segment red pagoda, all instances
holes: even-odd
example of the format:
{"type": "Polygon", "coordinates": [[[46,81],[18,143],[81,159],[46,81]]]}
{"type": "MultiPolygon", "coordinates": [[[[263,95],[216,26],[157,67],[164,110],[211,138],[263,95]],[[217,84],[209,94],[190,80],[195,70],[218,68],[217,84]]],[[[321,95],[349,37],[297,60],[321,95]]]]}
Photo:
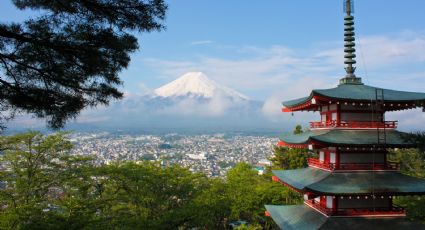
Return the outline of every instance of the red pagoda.
{"type": "Polygon", "coordinates": [[[308,159],[308,167],[294,170],[273,170],[273,179],[304,195],[304,204],[284,206],[266,205],[266,215],[270,216],[280,228],[286,229],[424,229],[425,226],[405,220],[406,213],[404,209],[393,204],[394,196],[425,195],[425,180],[401,174],[397,163],[390,163],[387,159],[388,149],[415,147],[414,143],[405,138],[406,133],[397,131],[397,121],[385,121],[385,112],[411,109],[425,106],[425,93],[407,92],[385,89],[364,85],[361,79],[355,75],[355,47],[354,18],[352,14],[352,1],[344,0],[345,15],[344,22],[344,50],[346,76],[342,78],[336,88],[313,90],[309,96],[284,102],[283,112],[308,111],[320,111],[321,121],[310,122],[310,131],[281,137],[278,145],[291,148],[307,148],[319,157],[308,159]]]}

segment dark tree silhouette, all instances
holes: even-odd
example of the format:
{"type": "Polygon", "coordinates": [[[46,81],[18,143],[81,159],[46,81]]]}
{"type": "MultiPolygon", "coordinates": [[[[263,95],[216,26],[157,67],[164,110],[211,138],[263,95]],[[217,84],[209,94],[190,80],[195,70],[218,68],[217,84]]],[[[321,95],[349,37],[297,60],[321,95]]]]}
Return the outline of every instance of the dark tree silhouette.
{"type": "Polygon", "coordinates": [[[138,49],[138,41],[130,32],[146,32],[164,29],[163,23],[167,7],[163,0],[12,0],[19,9],[31,9],[40,11],[40,17],[29,19],[22,23],[0,23],[0,124],[4,125],[5,119],[10,118],[17,112],[29,113],[41,118],[47,118],[48,125],[53,128],[61,128],[69,118],[75,118],[82,109],[102,104],[107,105],[112,99],[120,99],[123,95],[118,88],[122,82],[118,76],[119,72],[128,66],[130,59],[129,54],[138,49]]]}

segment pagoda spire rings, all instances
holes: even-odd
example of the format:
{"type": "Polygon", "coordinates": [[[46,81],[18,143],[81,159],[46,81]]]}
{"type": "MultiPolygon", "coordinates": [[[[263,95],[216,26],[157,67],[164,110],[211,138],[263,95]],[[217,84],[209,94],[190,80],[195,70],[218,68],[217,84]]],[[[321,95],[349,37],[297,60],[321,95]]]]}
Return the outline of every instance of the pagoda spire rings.
{"type": "Polygon", "coordinates": [[[345,58],[344,62],[345,66],[346,76],[340,80],[340,84],[362,84],[361,79],[356,77],[355,73],[356,67],[353,67],[356,63],[355,45],[354,18],[351,14],[352,14],[354,9],[353,4],[351,0],[345,0],[344,5],[344,11],[346,14],[344,18],[344,54],[345,52],[344,58],[345,58]]]}
{"type": "Polygon", "coordinates": [[[346,77],[355,77],[354,73],[356,68],[352,65],[356,64],[356,63],[355,56],[356,58],[355,49],[355,39],[354,34],[355,36],[354,27],[354,17],[350,15],[346,15],[344,18],[344,26],[345,24],[344,33],[344,49],[345,55],[344,55],[346,67],[345,68],[347,75],[346,77]]]}

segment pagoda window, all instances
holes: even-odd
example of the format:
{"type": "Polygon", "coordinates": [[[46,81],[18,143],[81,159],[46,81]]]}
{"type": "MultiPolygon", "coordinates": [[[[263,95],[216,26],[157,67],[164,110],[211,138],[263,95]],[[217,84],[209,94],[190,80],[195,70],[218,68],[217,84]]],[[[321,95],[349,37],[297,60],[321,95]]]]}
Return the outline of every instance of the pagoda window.
{"type": "Polygon", "coordinates": [[[344,105],[346,104],[341,104],[341,110],[350,111],[359,111],[370,112],[372,108],[371,106],[365,106],[365,104],[361,105],[357,104],[354,105],[350,104],[344,105]]]}
{"type": "Polygon", "coordinates": [[[338,122],[339,114],[338,109],[339,105],[335,104],[331,104],[331,105],[322,106],[321,109],[321,123],[324,124],[329,125],[333,125],[337,124],[334,122],[338,122]]]}
{"type": "Polygon", "coordinates": [[[333,197],[331,196],[326,196],[326,208],[331,209],[333,208],[333,197]]]}
{"type": "Polygon", "coordinates": [[[335,112],[333,113],[332,114],[332,121],[336,121],[337,119],[337,113],[335,112]]]}
{"type": "Polygon", "coordinates": [[[351,209],[355,208],[359,209],[360,208],[369,209],[378,208],[382,208],[386,209],[391,207],[391,201],[389,197],[383,197],[377,196],[375,200],[370,197],[366,198],[362,196],[358,198],[357,196],[352,196],[350,200],[348,197],[344,197],[344,199],[339,199],[338,202],[338,209],[351,209]]]}
{"type": "Polygon", "coordinates": [[[321,117],[322,124],[323,123],[327,122],[326,121],[326,114],[322,114],[321,117]]]}
{"type": "Polygon", "coordinates": [[[319,154],[319,159],[321,163],[322,161],[322,164],[325,160],[325,152],[324,151],[320,151],[319,154]]]}
{"type": "Polygon", "coordinates": [[[336,153],[335,152],[331,152],[330,155],[330,163],[331,163],[335,164],[336,162],[336,153]]]}
{"type": "Polygon", "coordinates": [[[372,114],[371,113],[367,113],[349,112],[341,112],[341,121],[376,121],[378,116],[372,116],[372,114]]]}
{"type": "Polygon", "coordinates": [[[385,163],[385,153],[374,153],[376,154],[368,153],[340,153],[340,162],[341,164],[348,163],[373,163],[373,162],[377,163],[381,163],[381,164],[385,163]]]}

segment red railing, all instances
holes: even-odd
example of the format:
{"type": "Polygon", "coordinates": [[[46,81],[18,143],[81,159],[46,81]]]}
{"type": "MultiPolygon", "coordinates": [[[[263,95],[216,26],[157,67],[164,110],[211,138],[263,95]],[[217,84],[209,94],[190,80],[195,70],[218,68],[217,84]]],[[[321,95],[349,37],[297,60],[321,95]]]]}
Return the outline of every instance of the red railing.
{"type": "Polygon", "coordinates": [[[397,121],[387,121],[383,122],[367,121],[343,121],[339,122],[335,121],[329,121],[325,122],[310,122],[310,128],[314,129],[319,128],[357,128],[361,129],[378,128],[384,128],[393,129],[397,128],[397,121]]]}
{"type": "Polygon", "coordinates": [[[309,200],[305,201],[305,203],[310,206],[318,210],[328,216],[405,216],[406,212],[404,208],[392,205],[394,206],[387,208],[353,208],[341,209],[335,210],[321,206],[320,203],[314,202],[314,200],[309,200]]]}
{"type": "Polygon", "coordinates": [[[330,170],[334,170],[335,168],[335,164],[331,163],[327,163],[323,162],[316,158],[308,158],[308,165],[311,166],[324,169],[330,170]]]}
{"type": "Polygon", "coordinates": [[[313,198],[312,200],[308,200],[304,201],[304,203],[318,210],[328,216],[330,216],[335,212],[332,209],[321,206],[319,202],[318,204],[313,198]]]}
{"type": "Polygon", "coordinates": [[[308,158],[308,165],[310,166],[319,168],[327,170],[400,170],[400,165],[401,164],[392,162],[380,163],[374,163],[376,164],[370,163],[340,163],[340,164],[321,162],[319,159],[315,158],[308,158]]]}

